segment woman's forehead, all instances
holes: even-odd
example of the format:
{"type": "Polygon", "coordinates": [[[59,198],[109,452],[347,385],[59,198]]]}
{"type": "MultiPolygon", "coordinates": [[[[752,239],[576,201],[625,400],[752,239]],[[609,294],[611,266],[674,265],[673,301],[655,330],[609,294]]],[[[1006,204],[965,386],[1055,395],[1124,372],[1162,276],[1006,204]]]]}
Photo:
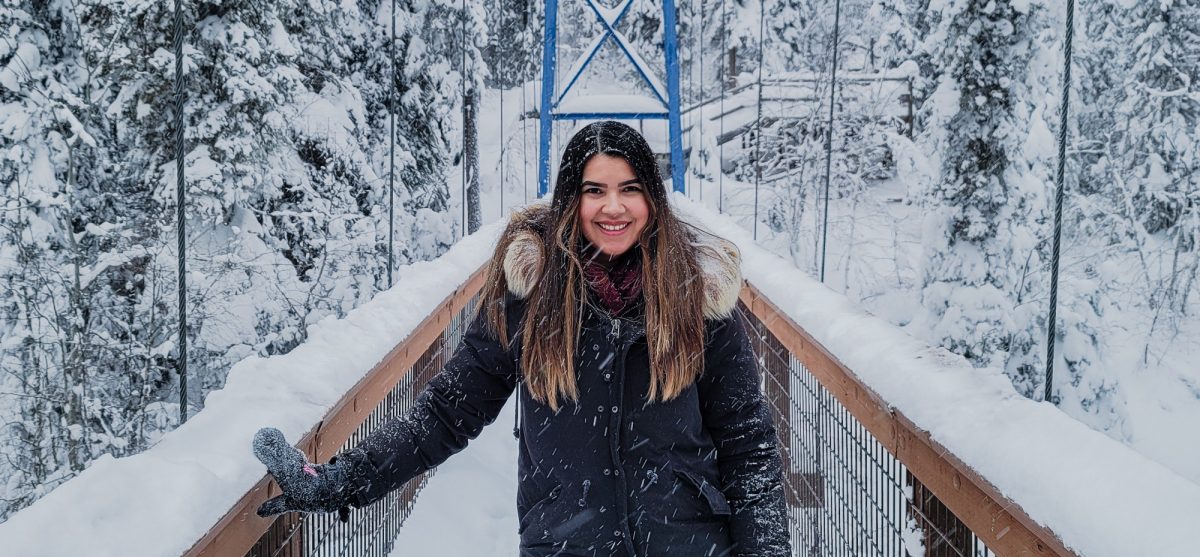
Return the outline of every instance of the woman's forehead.
{"type": "Polygon", "coordinates": [[[618,183],[637,178],[635,171],[624,158],[603,154],[597,154],[586,163],[583,170],[583,180],[601,184],[618,183]]]}

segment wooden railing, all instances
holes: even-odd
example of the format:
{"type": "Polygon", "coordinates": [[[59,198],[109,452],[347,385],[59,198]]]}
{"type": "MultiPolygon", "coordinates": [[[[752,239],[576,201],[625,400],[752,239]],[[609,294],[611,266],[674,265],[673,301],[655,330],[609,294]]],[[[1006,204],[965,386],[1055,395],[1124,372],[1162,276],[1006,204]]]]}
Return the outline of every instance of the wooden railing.
{"type": "Polygon", "coordinates": [[[793,551],[799,555],[900,555],[922,553],[929,556],[1022,555],[1073,555],[1054,534],[1036,523],[1022,509],[870,389],[858,377],[750,284],[741,292],[741,306],[763,369],[765,390],[772,405],[786,467],[785,483],[792,509],[793,551]]]}
{"type": "MultiPolygon", "coordinates": [[[[779,431],[794,555],[966,556],[1001,555],[1073,555],[1053,533],[1040,526],[988,482],[879,397],[850,370],[748,283],[742,291],[740,308],[762,366],[765,390],[779,431]]],[[[453,353],[484,279],[481,268],[361,381],[297,444],[312,461],[321,462],[356,442],[390,417],[403,414],[427,382],[453,353]]],[[[243,555],[266,556],[339,555],[386,556],[425,479],[421,477],[368,508],[353,512],[349,524],[338,523],[334,515],[284,515],[268,521],[253,514],[259,504],[278,493],[278,487],[265,476],[185,556],[190,557],[243,555]]]]}

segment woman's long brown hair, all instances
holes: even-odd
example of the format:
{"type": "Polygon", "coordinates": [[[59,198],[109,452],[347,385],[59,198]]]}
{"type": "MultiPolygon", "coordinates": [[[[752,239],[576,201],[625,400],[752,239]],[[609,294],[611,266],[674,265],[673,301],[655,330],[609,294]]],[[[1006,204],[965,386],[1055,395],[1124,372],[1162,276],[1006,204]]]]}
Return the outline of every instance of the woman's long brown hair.
{"type": "Polygon", "coordinates": [[[489,265],[487,282],[479,300],[489,326],[503,344],[509,345],[503,299],[508,288],[503,261],[514,239],[524,231],[532,231],[539,239],[541,269],[533,270],[537,281],[527,298],[527,308],[520,328],[522,372],[531,397],[557,411],[561,402],[579,400],[575,372],[575,358],[587,296],[581,252],[582,235],[577,222],[583,167],[597,153],[626,159],[641,182],[651,212],[647,223],[640,236],[646,335],[650,364],[648,402],[671,400],[694,382],[704,366],[704,282],[693,246],[696,232],[676,217],[670,207],[654,155],[641,135],[626,125],[611,121],[592,124],[579,131],[566,145],[550,207],[532,208],[513,217],[499,242],[489,265]]]}

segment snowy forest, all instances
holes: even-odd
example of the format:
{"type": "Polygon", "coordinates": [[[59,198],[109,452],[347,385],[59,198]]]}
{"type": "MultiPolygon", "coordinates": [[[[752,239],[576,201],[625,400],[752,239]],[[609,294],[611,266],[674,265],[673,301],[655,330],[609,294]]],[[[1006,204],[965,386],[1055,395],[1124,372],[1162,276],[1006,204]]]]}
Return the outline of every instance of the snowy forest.
{"type": "MultiPolygon", "coordinates": [[[[235,362],[289,352],[324,318],[342,316],[391,286],[398,265],[435,258],[480,224],[493,223],[535,197],[544,4],[530,0],[183,1],[183,98],[176,98],[174,3],[143,0],[2,0],[0,10],[0,444],[0,521],[25,507],[102,457],[138,454],[198,411],[235,362]],[[186,409],[181,409],[178,276],[181,244],[186,255],[186,409]],[[176,100],[182,104],[186,238],[177,235],[176,100]]],[[[1040,400],[1045,388],[1055,185],[1067,20],[1074,29],[1052,402],[1069,415],[1200,484],[1200,445],[1185,442],[1200,424],[1200,276],[1200,0],[1080,0],[1071,19],[1062,1],[1034,0],[677,0],[688,197],[738,218],[759,243],[918,338],[1005,372],[1021,395],[1040,400]]],[[[648,59],[663,55],[661,4],[636,0],[620,29],[648,59]]],[[[568,61],[597,30],[590,10],[565,0],[560,9],[560,59],[568,61]]],[[[610,44],[577,89],[604,95],[631,77],[610,44]]],[[[574,123],[556,123],[554,147],[560,150],[574,123]]],[[[652,146],[665,134],[646,127],[652,146]]]]}

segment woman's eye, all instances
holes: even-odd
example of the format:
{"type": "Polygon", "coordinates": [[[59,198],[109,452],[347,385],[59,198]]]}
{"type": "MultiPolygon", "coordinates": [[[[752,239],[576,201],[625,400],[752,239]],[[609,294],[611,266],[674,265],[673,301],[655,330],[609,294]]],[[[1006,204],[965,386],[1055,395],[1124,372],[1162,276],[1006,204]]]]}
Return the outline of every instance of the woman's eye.
{"type": "Polygon", "coordinates": [[[637,192],[642,192],[642,187],[638,185],[630,185],[623,188],[623,191],[628,193],[637,192]]]}
{"type": "Polygon", "coordinates": [[[600,189],[596,187],[586,187],[583,191],[584,194],[597,194],[602,193],[600,189]]]}

